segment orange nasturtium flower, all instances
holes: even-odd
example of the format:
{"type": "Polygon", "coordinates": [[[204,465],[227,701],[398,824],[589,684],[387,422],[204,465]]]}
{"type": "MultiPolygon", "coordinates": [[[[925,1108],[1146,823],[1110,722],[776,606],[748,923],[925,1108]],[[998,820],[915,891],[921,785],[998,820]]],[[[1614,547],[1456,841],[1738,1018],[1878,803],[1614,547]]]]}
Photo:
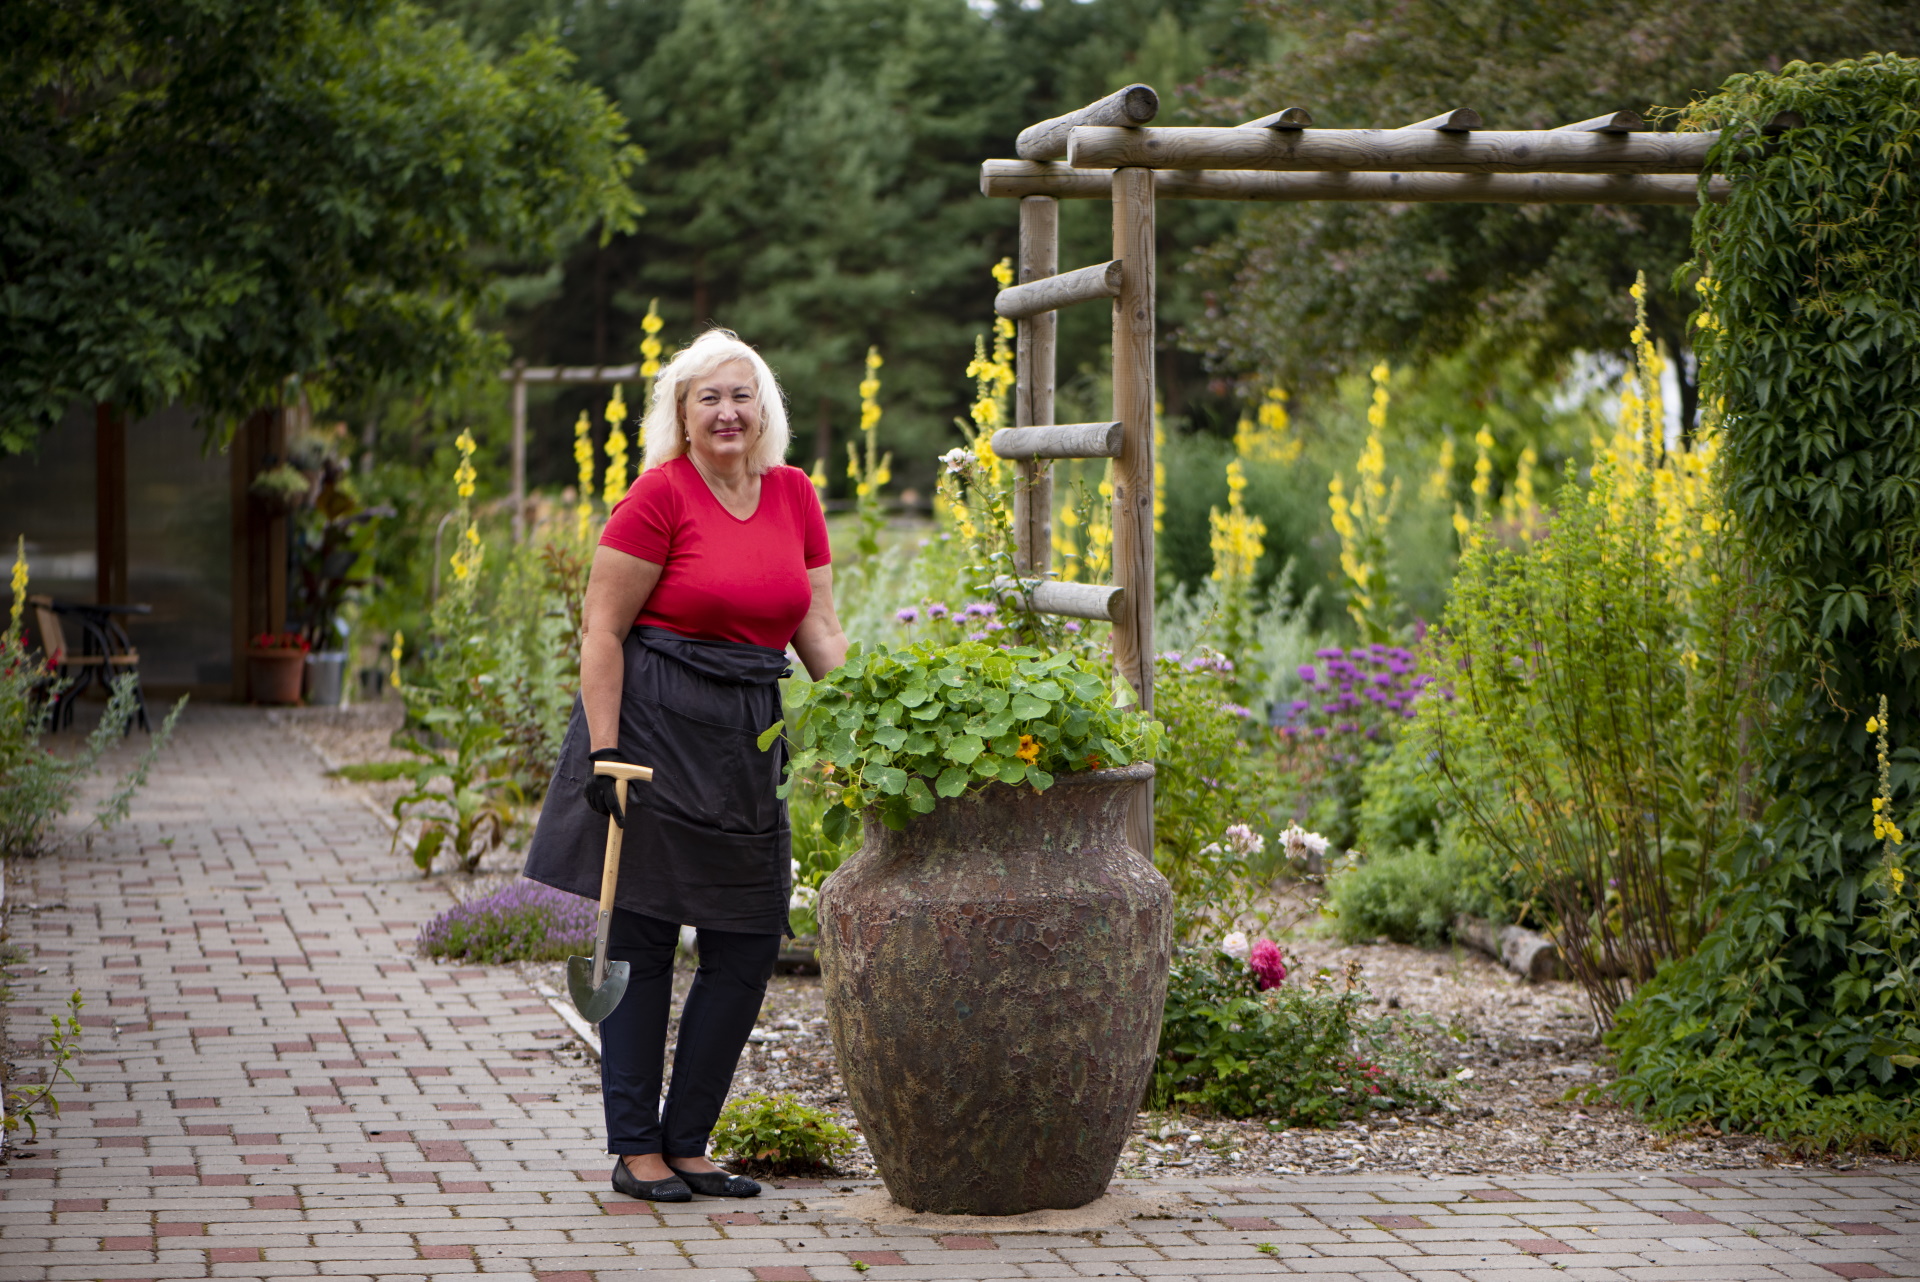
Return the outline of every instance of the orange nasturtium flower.
{"type": "Polygon", "coordinates": [[[1036,761],[1041,750],[1040,745],[1032,736],[1022,734],[1020,741],[1020,745],[1015,754],[1018,758],[1030,765],[1036,761]]]}

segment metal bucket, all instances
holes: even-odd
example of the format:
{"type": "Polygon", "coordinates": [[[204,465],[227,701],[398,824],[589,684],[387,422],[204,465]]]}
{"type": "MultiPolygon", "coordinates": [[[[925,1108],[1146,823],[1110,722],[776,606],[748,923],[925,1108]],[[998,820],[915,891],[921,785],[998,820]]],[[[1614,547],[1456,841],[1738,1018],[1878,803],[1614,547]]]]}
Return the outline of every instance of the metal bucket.
{"type": "Polygon", "coordinates": [[[306,657],[306,701],[309,706],[337,707],[341,705],[348,654],[344,651],[323,651],[310,653],[306,657]]]}

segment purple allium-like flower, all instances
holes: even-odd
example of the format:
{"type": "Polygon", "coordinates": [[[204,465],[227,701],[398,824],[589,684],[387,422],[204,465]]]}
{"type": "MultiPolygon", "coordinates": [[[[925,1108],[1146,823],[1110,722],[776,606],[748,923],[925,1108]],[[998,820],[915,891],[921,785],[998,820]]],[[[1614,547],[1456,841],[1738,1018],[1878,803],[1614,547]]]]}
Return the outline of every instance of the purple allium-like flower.
{"type": "Polygon", "coordinates": [[[928,606],[927,612],[929,620],[943,620],[949,616],[949,608],[943,603],[934,603],[928,606]]]}
{"type": "Polygon", "coordinates": [[[919,613],[915,607],[908,606],[896,611],[896,619],[900,624],[911,625],[918,621],[919,613]]]}
{"type": "Polygon", "coordinates": [[[1313,665],[1300,665],[1297,669],[1297,675],[1301,681],[1311,683],[1317,681],[1317,671],[1313,665]]]}
{"type": "Polygon", "coordinates": [[[1220,705],[1222,710],[1238,718],[1251,720],[1253,716],[1251,710],[1241,705],[1230,703],[1224,703],[1220,705]]]}
{"type": "Polygon", "coordinates": [[[1076,620],[1070,620],[1064,624],[1064,630],[1068,633],[1074,635],[1078,635],[1082,630],[1081,624],[1076,620]]]}
{"type": "Polygon", "coordinates": [[[1313,736],[1317,738],[1325,738],[1329,732],[1325,726],[1316,726],[1311,728],[1313,736]]]}
{"type": "Polygon", "coordinates": [[[1323,648],[1315,652],[1315,657],[1323,659],[1334,660],[1345,658],[1345,651],[1338,648],[1323,648]]]}
{"type": "Polygon", "coordinates": [[[1264,938],[1253,943],[1248,959],[1248,966],[1255,974],[1258,987],[1262,990],[1274,988],[1283,982],[1287,973],[1282,955],[1277,945],[1270,939],[1264,938]]]}
{"type": "Polygon", "coordinates": [[[985,618],[990,617],[997,613],[997,607],[991,603],[979,602],[968,603],[963,612],[963,617],[970,618],[985,618]]]}
{"type": "Polygon", "coordinates": [[[988,639],[988,633],[983,631],[969,633],[966,638],[970,641],[984,641],[988,639]]]}

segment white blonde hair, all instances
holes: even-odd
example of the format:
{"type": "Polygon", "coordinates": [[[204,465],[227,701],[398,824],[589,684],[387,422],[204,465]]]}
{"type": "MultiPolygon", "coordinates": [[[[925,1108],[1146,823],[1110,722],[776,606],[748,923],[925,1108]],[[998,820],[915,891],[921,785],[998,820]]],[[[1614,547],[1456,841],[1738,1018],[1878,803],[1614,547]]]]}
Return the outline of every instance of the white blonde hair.
{"type": "Polygon", "coordinates": [[[652,398],[642,422],[645,468],[652,469],[688,452],[688,442],[684,426],[684,398],[691,385],[728,363],[745,360],[753,370],[761,430],[746,461],[750,472],[761,474],[784,462],[789,442],[789,427],[783,395],[774,374],[761,356],[730,330],[716,328],[703,333],[673,356],[656,377],[652,398]]]}

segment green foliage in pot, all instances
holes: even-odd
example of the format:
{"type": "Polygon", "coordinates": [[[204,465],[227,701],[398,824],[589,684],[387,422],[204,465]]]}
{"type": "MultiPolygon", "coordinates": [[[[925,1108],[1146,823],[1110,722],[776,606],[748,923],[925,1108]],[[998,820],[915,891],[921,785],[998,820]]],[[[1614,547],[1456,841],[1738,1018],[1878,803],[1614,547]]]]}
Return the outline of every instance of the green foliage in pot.
{"type": "MultiPolygon", "coordinates": [[[[852,647],[844,665],[813,685],[791,728],[792,755],[782,796],[790,794],[797,774],[824,762],[829,803],[821,824],[827,842],[841,842],[860,813],[871,806],[886,826],[901,831],[914,815],[931,812],[939,797],[955,797],[995,781],[1045,790],[1062,773],[1125,766],[1155,756],[1163,733],[1157,721],[1113,706],[1106,676],[1084,657],[1023,647],[1004,650],[979,641],[943,646],[922,642],[901,649],[852,647]]],[[[763,750],[787,727],[783,720],[761,736],[763,750]]]]}
{"type": "Polygon", "coordinates": [[[829,1165],[835,1156],[853,1151],[856,1141],[853,1133],[824,1110],[808,1105],[789,1094],[773,1095],[755,1092],[728,1102],[711,1134],[714,1152],[777,1172],[811,1169],[829,1165]]]}
{"type": "Polygon", "coordinates": [[[1369,1017],[1362,1008],[1372,1000],[1353,966],[1341,983],[1325,974],[1288,977],[1263,992],[1250,964],[1215,947],[1181,951],[1172,966],[1158,1055],[1149,1095],[1150,1108],[1178,1107],[1233,1117],[1265,1116],[1285,1125],[1322,1126],[1387,1108],[1433,1105],[1445,1096],[1444,1078],[1424,1046],[1432,1034],[1410,1017],[1369,1017]]]}

